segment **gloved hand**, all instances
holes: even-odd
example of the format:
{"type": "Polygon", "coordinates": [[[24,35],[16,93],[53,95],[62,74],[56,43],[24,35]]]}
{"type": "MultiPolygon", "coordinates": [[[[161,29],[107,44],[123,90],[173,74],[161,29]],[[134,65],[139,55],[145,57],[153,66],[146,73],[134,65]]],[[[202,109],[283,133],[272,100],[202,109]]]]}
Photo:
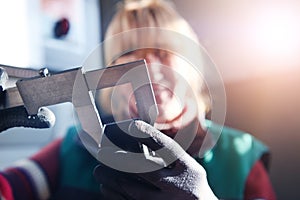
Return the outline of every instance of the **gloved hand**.
{"type": "MultiPolygon", "coordinates": [[[[48,128],[54,125],[55,121],[55,117],[53,113],[49,109],[44,107],[40,109],[37,115],[33,115],[29,116],[24,106],[19,106],[17,107],[11,108],[3,110],[0,110],[0,132],[4,131],[10,128],[17,127],[41,128],[48,128]]],[[[6,92],[2,87],[5,83],[7,78],[8,78],[6,73],[1,67],[0,70],[0,106],[4,104],[6,96],[6,92]]]]}
{"type": "MultiPolygon", "coordinates": [[[[105,199],[133,199],[137,200],[141,199],[145,200],[174,199],[183,200],[199,199],[212,200],[217,199],[207,182],[206,172],[202,166],[198,163],[177,144],[174,140],[160,132],[152,126],[142,121],[138,120],[132,123],[129,129],[130,134],[137,137],[138,136],[137,140],[143,143],[153,150],[156,150],[163,147],[164,149],[159,156],[167,163],[173,161],[170,165],[151,172],[141,173],[133,173],[121,172],[101,164],[96,167],[94,173],[98,181],[102,184],[101,187],[102,192],[105,199]],[[149,138],[145,139],[146,135],[149,138]]],[[[116,159],[121,165],[126,165],[128,153],[120,151],[115,152],[108,149],[102,149],[99,156],[104,153],[112,159],[116,159]]],[[[163,162],[158,162],[157,157],[152,159],[147,159],[141,162],[147,162],[151,165],[163,165],[163,162]]],[[[140,161],[136,161],[137,165],[140,161]]]]}

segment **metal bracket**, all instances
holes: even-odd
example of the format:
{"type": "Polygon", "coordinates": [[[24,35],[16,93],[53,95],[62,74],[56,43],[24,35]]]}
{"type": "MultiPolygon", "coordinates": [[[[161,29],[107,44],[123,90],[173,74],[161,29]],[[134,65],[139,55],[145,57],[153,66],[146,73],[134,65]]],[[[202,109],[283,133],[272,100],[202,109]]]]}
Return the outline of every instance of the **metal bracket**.
{"type": "Polygon", "coordinates": [[[103,125],[99,116],[92,93],[93,91],[123,84],[130,83],[133,89],[139,116],[143,120],[148,123],[153,124],[156,119],[158,112],[149,75],[146,64],[144,60],[140,60],[93,71],[85,72],[80,68],[69,70],[43,77],[34,77],[21,79],[16,82],[17,88],[10,88],[6,90],[7,95],[5,101],[0,109],[1,110],[22,105],[24,105],[29,115],[37,114],[39,108],[45,106],[53,105],[66,102],[72,102],[76,111],[83,130],[89,134],[99,145],[101,141],[101,134],[103,129],[103,125]]]}
{"type": "Polygon", "coordinates": [[[104,131],[104,126],[102,123],[93,98],[92,91],[120,85],[130,83],[132,87],[136,101],[139,117],[139,118],[148,123],[153,125],[156,119],[158,112],[149,75],[145,61],[142,60],[114,66],[103,69],[82,73],[78,73],[74,85],[72,101],[78,115],[79,120],[81,124],[81,128],[86,132],[100,145],[102,133],[99,138],[99,130],[104,131]]]}

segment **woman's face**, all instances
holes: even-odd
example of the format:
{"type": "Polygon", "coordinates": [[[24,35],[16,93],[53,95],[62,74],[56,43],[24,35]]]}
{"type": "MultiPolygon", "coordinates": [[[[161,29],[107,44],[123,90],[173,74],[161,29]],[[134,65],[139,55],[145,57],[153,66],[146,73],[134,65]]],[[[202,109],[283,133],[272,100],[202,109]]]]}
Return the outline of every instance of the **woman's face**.
{"type": "MultiPolygon", "coordinates": [[[[114,64],[119,64],[142,59],[146,60],[149,73],[159,113],[155,124],[158,129],[168,129],[173,128],[178,129],[187,124],[196,117],[197,113],[196,99],[191,88],[192,80],[194,80],[193,75],[189,69],[190,66],[182,58],[164,50],[156,49],[142,49],[140,50],[136,50],[120,57],[114,64]]],[[[129,116],[130,114],[132,118],[137,116],[137,111],[133,94],[128,92],[125,88],[118,92],[128,103],[129,116]]]]}

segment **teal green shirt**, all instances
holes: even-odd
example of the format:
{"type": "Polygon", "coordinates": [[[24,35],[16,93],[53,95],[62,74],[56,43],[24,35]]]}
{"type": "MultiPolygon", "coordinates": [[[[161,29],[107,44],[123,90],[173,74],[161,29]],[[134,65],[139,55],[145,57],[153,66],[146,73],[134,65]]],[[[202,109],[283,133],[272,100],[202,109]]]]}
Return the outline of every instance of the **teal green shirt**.
{"type": "MultiPolygon", "coordinates": [[[[213,149],[205,153],[204,158],[201,159],[197,158],[196,159],[206,170],[208,178],[208,181],[215,194],[220,198],[229,199],[243,199],[246,180],[255,162],[256,162],[260,159],[262,155],[268,151],[267,147],[262,143],[249,134],[242,132],[238,130],[226,127],[223,127],[221,134],[216,144],[213,149]]],[[[212,134],[217,134],[218,129],[218,125],[208,121],[208,131],[212,134]]]]}
{"type": "Polygon", "coordinates": [[[60,159],[60,167],[61,171],[60,178],[60,187],[65,188],[69,188],[80,189],[92,192],[98,193],[100,192],[99,188],[99,184],[93,175],[93,170],[99,163],[82,145],[80,142],[79,137],[77,137],[77,131],[75,127],[70,128],[68,132],[62,143],[60,151],[61,154],[60,159]]]}
{"type": "MultiPolygon", "coordinates": [[[[247,177],[254,163],[259,160],[262,155],[268,151],[266,146],[249,134],[233,129],[227,127],[223,127],[221,134],[214,148],[206,153],[203,158],[195,158],[206,170],[210,186],[218,198],[231,199],[243,199],[244,189],[247,177]]],[[[68,132],[61,146],[61,155],[60,159],[61,165],[61,187],[67,187],[76,188],[89,191],[95,193],[99,193],[99,183],[97,183],[93,175],[93,171],[98,162],[78,141],[77,132],[75,128],[71,128],[68,132]]],[[[208,129],[211,134],[216,134],[219,127],[218,125],[208,121],[208,129]]]]}

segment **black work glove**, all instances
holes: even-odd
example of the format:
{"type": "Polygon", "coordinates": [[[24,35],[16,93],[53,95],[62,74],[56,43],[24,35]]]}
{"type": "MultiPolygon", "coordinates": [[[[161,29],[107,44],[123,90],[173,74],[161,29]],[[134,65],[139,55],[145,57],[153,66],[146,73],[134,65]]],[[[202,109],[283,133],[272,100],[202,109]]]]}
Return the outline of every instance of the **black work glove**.
{"type": "Polygon", "coordinates": [[[35,128],[49,128],[54,125],[55,118],[54,114],[49,109],[44,107],[40,109],[37,115],[33,115],[29,116],[24,106],[21,106],[17,107],[4,110],[0,110],[0,132],[4,131],[10,128],[16,127],[35,128]]]}
{"type": "MultiPolygon", "coordinates": [[[[168,166],[160,168],[152,172],[136,173],[121,172],[101,164],[95,168],[94,173],[98,181],[102,184],[101,187],[102,192],[105,199],[133,199],[137,200],[141,199],[146,200],[161,200],[159,199],[186,200],[203,199],[212,200],[217,199],[207,182],[206,172],[203,167],[181,148],[181,146],[172,139],[159,131],[152,126],[140,120],[132,122],[129,132],[134,136],[141,136],[136,140],[139,140],[150,148],[155,150],[162,146],[164,149],[159,156],[163,159],[168,166]],[[145,139],[146,135],[151,138],[145,139]],[[173,160],[172,164],[167,164],[173,160]]],[[[111,159],[114,159],[122,165],[126,165],[128,161],[134,162],[138,165],[140,161],[134,161],[128,157],[127,153],[123,151],[114,151],[114,149],[104,148],[99,151],[99,156],[110,156],[111,159]]],[[[157,157],[152,159],[148,157],[148,158],[140,162],[147,162],[151,165],[155,166],[163,165],[163,162],[158,161],[157,157]]]]}
{"type": "MultiPolygon", "coordinates": [[[[53,113],[49,109],[44,107],[39,109],[39,111],[37,115],[33,115],[29,116],[24,106],[17,106],[19,107],[10,108],[2,110],[0,108],[0,132],[4,131],[10,128],[17,127],[39,128],[48,128],[54,125],[55,121],[55,117],[53,113]]],[[[7,76],[5,71],[1,68],[0,69],[0,105],[3,105],[5,101],[6,95],[6,91],[2,89],[4,88],[1,86],[6,82],[7,76]]]]}

